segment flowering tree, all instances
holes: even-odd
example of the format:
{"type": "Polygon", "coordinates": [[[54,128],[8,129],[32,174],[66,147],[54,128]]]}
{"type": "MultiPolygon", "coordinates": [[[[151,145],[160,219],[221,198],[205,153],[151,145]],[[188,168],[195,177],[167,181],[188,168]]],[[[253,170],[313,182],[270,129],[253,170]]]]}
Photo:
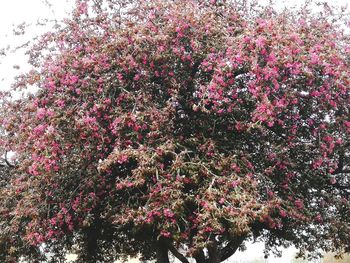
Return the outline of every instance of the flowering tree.
{"type": "Polygon", "coordinates": [[[32,70],[17,78],[15,88],[20,90],[35,87],[39,91],[15,101],[7,95],[2,96],[1,120],[4,137],[1,141],[3,150],[15,152],[15,157],[7,171],[6,184],[0,184],[0,194],[3,204],[0,209],[0,258],[5,262],[17,262],[22,256],[31,262],[39,262],[51,255],[51,262],[64,262],[65,254],[72,251],[78,255],[77,262],[113,262],[116,258],[139,255],[144,260],[155,259],[159,262],[168,262],[170,253],[184,263],[193,258],[199,263],[220,262],[230,257],[248,240],[260,240],[266,243],[266,254],[278,247],[294,244],[302,252],[319,250],[350,251],[349,197],[350,193],[350,112],[350,43],[342,13],[325,5],[319,13],[310,13],[308,5],[300,9],[279,11],[244,1],[117,1],[87,1],[77,1],[74,13],[56,31],[47,33],[29,51],[32,70]]]}

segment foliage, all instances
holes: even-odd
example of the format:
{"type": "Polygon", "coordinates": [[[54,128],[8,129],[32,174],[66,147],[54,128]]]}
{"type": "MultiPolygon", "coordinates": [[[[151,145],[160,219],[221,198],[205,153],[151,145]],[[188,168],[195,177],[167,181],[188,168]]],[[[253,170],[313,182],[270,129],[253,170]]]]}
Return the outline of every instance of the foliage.
{"type": "Polygon", "coordinates": [[[276,11],[273,6],[263,7],[251,1],[156,1],[77,1],[73,15],[57,29],[44,35],[29,51],[32,70],[18,77],[15,84],[15,90],[38,88],[37,93],[15,100],[5,93],[2,98],[1,121],[4,131],[3,150],[16,152],[7,187],[1,187],[0,245],[2,262],[17,262],[21,256],[32,262],[38,262],[51,252],[51,262],[62,262],[66,253],[73,250],[78,254],[78,262],[112,262],[117,257],[141,255],[144,260],[154,259],[167,263],[168,251],[185,263],[191,256],[198,262],[219,262],[229,257],[247,240],[257,239],[265,242],[267,253],[276,246],[293,244],[303,252],[320,249],[350,251],[349,186],[350,81],[349,40],[342,14],[325,5],[320,13],[311,13],[308,6],[295,10],[276,11]]]}

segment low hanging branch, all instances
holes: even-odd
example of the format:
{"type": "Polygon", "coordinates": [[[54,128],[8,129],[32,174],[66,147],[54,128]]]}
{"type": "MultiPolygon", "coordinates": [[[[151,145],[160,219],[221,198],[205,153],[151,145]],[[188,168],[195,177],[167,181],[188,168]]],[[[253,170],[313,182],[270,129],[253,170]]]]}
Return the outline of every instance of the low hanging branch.
{"type": "Polygon", "coordinates": [[[179,260],[183,263],[189,263],[188,259],[182,254],[172,245],[169,244],[168,247],[170,252],[179,260]]]}

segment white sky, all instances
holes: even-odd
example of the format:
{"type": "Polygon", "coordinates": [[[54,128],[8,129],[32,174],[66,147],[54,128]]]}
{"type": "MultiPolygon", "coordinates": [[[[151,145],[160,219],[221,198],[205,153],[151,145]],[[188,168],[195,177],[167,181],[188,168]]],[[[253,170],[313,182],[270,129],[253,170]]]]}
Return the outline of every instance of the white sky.
{"type": "MultiPolygon", "coordinates": [[[[17,46],[22,45],[35,36],[39,35],[44,32],[50,30],[50,28],[41,26],[42,27],[35,26],[38,19],[62,19],[69,10],[74,1],[70,0],[53,0],[51,10],[44,2],[44,0],[8,0],[6,1],[2,1],[0,11],[0,49],[8,46],[6,45],[17,46]],[[28,27],[25,35],[15,36],[13,34],[14,25],[20,24],[23,22],[33,25],[28,27]]],[[[9,51],[9,55],[4,58],[0,58],[0,90],[8,89],[13,80],[13,77],[20,72],[12,67],[15,65],[20,65],[20,71],[28,70],[27,58],[24,54],[24,50],[13,53],[9,51]]]]}
{"type": "MultiPolygon", "coordinates": [[[[25,36],[12,36],[13,24],[19,24],[23,22],[34,23],[39,19],[48,18],[63,18],[70,9],[74,1],[70,0],[51,0],[54,8],[50,9],[44,4],[44,0],[8,0],[6,1],[2,1],[0,11],[0,48],[4,47],[8,44],[14,45],[23,44],[27,40],[41,32],[45,32],[48,28],[45,30],[42,28],[38,30],[34,29],[29,30],[25,36]]],[[[0,90],[8,89],[9,86],[18,71],[13,68],[13,65],[19,65],[22,71],[28,68],[26,64],[26,58],[23,52],[17,52],[16,54],[12,54],[4,59],[0,59],[0,90]]],[[[250,244],[245,252],[238,252],[227,262],[239,262],[241,263],[256,259],[262,259],[264,246],[263,244],[250,244]]],[[[286,263],[291,262],[296,250],[292,248],[283,250],[283,258],[270,258],[264,262],[273,263],[286,263]]],[[[305,2],[302,0],[286,1],[278,0],[277,2],[281,7],[287,3],[298,4],[305,2]]],[[[338,3],[343,4],[350,3],[349,0],[333,0],[328,2],[332,4],[338,3]]],[[[261,2],[266,2],[265,0],[261,2]]]]}

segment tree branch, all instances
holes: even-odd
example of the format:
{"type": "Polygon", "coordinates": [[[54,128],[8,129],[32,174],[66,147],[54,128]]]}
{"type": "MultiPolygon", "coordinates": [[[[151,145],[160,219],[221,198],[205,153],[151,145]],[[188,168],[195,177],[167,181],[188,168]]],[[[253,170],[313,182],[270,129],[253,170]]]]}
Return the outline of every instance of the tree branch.
{"type": "Polygon", "coordinates": [[[15,166],[13,165],[8,161],[7,156],[7,151],[5,152],[5,156],[4,160],[8,167],[12,167],[11,168],[15,166]]]}
{"type": "Polygon", "coordinates": [[[201,249],[201,250],[197,252],[194,256],[194,257],[196,261],[196,263],[205,263],[207,262],[203,249],[201,249]]]}
{"type": "Polygon", "coordinates": [[[346,173],[350,173],[350,169],[339,169],[338,171],[338,167],[332,174],[332,175],[346,173]]]}
{"type": "Polygon", "coordinates": [[[332,184],[332,186],[338,189],[343,190],[350,190],[350,185],[342,185],[338,183],[334,183],[336,184],[332,184]]]}
{"type": "Polygon", "coordinates": [[[189,263],[189,262],[186,257],[177,250],[173,245],[169,244],[168,243],[168,248],[173,255],[179,260],[183,263],[189,263]]]}
{"type": "Polygon", "coordinates": [[[156,262],[159,263],[169,263],[168,251],[168,247],[167,246],[165,242],[164,244],[164,240],[159,240],[155,243],[156,251],[156,262]]]}
{"type": "Polygon", "coordinates": [[[227,259],[235,253],[239,247],[243,242],[246,238],[245,234],[244,236],[236,237],[228,242],[228,243],[225,247],[220,250],[220,260],[223,261],[227,259]]]}
{"type": "Polygon", "coordinates": [[[208,251],[209,261],[211,263],[218,263],[222,261],[220,252],[218,248],[218,244],[216,240],[214,239],[207,247],[208,251]]]}
{"type": "Polygon", "coordinates": [[[344,162],[345,150],[343,149],[341,149],[339,153],[339,159],[337,167],[332,173],[333,174],[337,174],[342,173],[343,168],[344,166],[344,162]]]}

